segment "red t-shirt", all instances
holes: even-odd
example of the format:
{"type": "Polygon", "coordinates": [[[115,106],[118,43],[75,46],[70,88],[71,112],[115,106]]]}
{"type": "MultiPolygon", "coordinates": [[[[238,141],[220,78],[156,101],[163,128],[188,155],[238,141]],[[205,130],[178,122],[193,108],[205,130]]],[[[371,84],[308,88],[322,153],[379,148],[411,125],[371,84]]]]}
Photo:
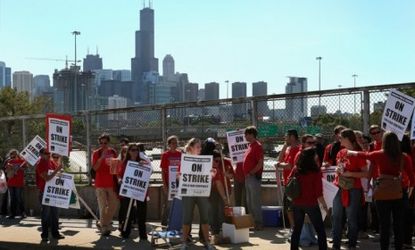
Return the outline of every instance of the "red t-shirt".
{"type": "MultiPolygon", "coordinates": [[[[376,174],[377,176],[384,175],[388,175],[399,176],[400,172],[400,162],[394,162],[385,154],[383,150],[380,150],[368,153],[364,152],[359,152],[357,156],[363,159],[367,159],[378,166],[378,171],[376,174]]],[[[411,186],[411,187],[415,186],[415,180],[414,173],[410,157],[407,155],[405,155],[403,165],[403,170],[404,170],[402,175],[403,179],[403,184],[402,182],[403,187],[411,186]]]]}
{"type": "MultiPolygon", "coordinates": [[[[243,171],[245,176],[248,176],[251,170],[255,168],[259,161],[263,161],[264,157],[263,149],[261,144],[256,140],[254,142],[250,144],[247,151],[245,152],[243,166],[243,171]]],[[[262,175],[263,169],[264,168],[260,168],[255,174],[258,175],[262,175]]]]}
{"type": "Polygon", "coordinates": [[[38,188],[42,193],[44,190],[46,181],[40,176],[44,173],[48,173],[49,170],[54,170],[56,169],[56,165],[51,162],[53,161],[41,158],[38,163],[36,167],[36,183],[38,188]]]}
{"type": "MultiPolygon", "coordinates": [[[[375,179],[379,177],[379,165],[373,162],[371,164],[371,177],[375,179]]],[[[374,141],[372,145],[374,146],[369,150],[371,152],[378,151],[382,149],[382,141],[379,142],[375,141],[374,141]]]]}
{"type": "MultiPolygon", "coordinates": [[[[323,194],[322,175],[320,171],[316,172],[310,172],[304,175],[297,174],[297,179],[300,184],[300,196],[293,200],[293,204],[301,206],[314,206],[318,205],[318,198],[322,196],[323,194]]],[[[293,177],[297,172],[297,167],[294,167],[291,172],[288,178],[293,177]]]]}
{"type": "MultiPolygon", "coordinates": [[[[338,153],[336,159],[337,157],[337,165],[341,162],[345,163],[345,167],[344,171],[355,172],[360,172],[363,170],[362,169],[366,168],[367,164],[366,160],[364,158],[356,156],[348,156],[347,153],[348,149],[341,149],[338,153]]],[[[358,188],[360,189],[362,188],[361,179],[362,178],[354,178],[354,188],[358,188]]],[[[334,184],[338,186],[339,177],[336,173],[335,181],[334,179],[334,184]]]]}
{"type": "Polygon", "coordinates": [[[234,180],[240,183],[244,183],[245,177],[243,170],[243,163],[237,163],[236,168],[234,172],[234,180]]]}
{"type": "MultiPolygon", "coordinates": [[[[221,162],[220,165],[219,164],[218,168],[214,168],[214,175],[212,179],[212,183],[216,183],[214,182],[219,181],[224,185],[224,175],[222,167],[222,166],[221,162]]],[[[227,159],[224,159],[225,171],[233,175],[234,173],[231,161],[227,159]]],[[[231,189],[231,181],[229,177],[226,177],[227,184],[229,193],[230,193],[231,189]]],[[[214,190],[217,191],[215,186],[214,190]]]]}
{"type": "Polygon", "coordinates": [[[167,151],[162,154],[160,166],[162,171],[162,174],[164,178],[164,184],[167,188],[168,187],[169,173],[169,167],[172,166],[179,166],[180,164],[181,158],[181,154],[183,154],[179,151],[173,151],[175,152],[169,151],[167,151]]]}
{"type": "Polygon", "coordinates": [[[20,167],[24,161],[24,160],[20,158],[15,158],[17,159],[12,159],[8,160],[5,166],[6,166],[6,170],[8,168],[7,165],[7,164],[11,164],[12,165],[11,168],[15,168],[15,172],[16,171],[13,177],[8,179],[7,184],[10,187],[23,187],[24,185],[24,170],[25,166],[20,167]]]}
{"type": "MultiPolygon", "coordinates": [[[[112,158],[116,158],[117,154],[115,150],[109,147],[106,151],[105,155],[105,159],[101,161],[100,167],[94,172],[96,172],[95,179],[95,187],[98,188],[110,188],[114,187],[114,179],[110,172],[110,166],[107,164],[106,159],[112,158]]],[[[98,149],[93,152],[92,159],[92,165],[96,165],[95,164],[99,159],[101,157],[102,149],[98,149]]]]}
{"type": "MultiPolygon", "coordinates": [[[[300,145],[295,145],[297,146],[291,146],[287,147],[286,151],[284,154],[284,163],[289,163],[293,168],[295,165],[295,161],[297,153],[299,152],[301,148],[300,145]]],[[[284,169],[283,171],[284,185],[287,185],[288,183],[288,177],[290,174],[292,170],[292,168],[288,169],[284,169]]]]}

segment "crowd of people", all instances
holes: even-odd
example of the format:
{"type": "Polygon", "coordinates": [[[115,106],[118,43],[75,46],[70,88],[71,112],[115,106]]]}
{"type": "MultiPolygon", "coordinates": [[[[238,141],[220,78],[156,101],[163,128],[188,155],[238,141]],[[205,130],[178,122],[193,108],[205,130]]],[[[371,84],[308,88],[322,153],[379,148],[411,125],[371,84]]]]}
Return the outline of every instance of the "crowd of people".
{"type": "MultiPolygon", "coordinates": [[[[299,135],[296,130],[288,130],[285,137],[285,143],[275,164],[277,179],[282,178],[282,183],[287,189],[291,185],[296,185],[300,191],[296,196],[287,192],[283,196],[284,213],[288,219],[290,229],[289,238],[292,249],[299,249],[304,221],[309,221],[313,226],[318,238],[319,249],[328,249],[328,244],[322,212],[327,213],[331,223],[332,249],[340,249],[342,236],[346,235],[348,249],[355,249],[358,244],[358,238],[364,236],[370,228],[376,233],[380,233],[380,249],[389,249],[393,230],[394,249],[412,248],[414,201],[413,187],[415,186],[415,148],[406,134],[400,142],[396,134],[382,130],[379,126],[374,125],[370,127],[368,136],[359,131],[354,131],[339,125],[334,128],[334,141],[325,146],[320,135],[299,135]],[[335,167],[335,177],[332,183],[339,188],[329,208],[323,194],[322,170],[335,167]],[[398,192],[387,197],[382,193],[378,192],[383,184],[398,192]]],[[[188,249],[193,240],[191,233],[194,209],[197,205],[200,219],[199,239],[206,249],[213,249],[212,243],[220,243],[222,223],[226,221],[226,208],[230,206],[244,206],[253,219],[255,232],[263,229],[261,194],[262,175],[264,168],[264,149],[257,139],[258,131],[251,125],[245,129],[245,137],[249,145],[242,162],[235,165],[224,155],[222,146],[213,137],[202,140],[195,138],[189,139],[182,151],[178,136],[170,136],[167,140],[167,149],[161,156],[161,165],[164,197],[161,224],[168,225],[171,202],[168,198],[170,173],[169,168],[174,167],[178,168],[177,180],[180,179],[181,154],[212,156],[212,189],[209,197],[182,197],[183,210],[182,233],[183,249],[188,249]],[[233,193],[233,203],[228,197],[233,193]]],[[[97,226],[103,236],[107,236],[115,230],[112,222],[118,208],[118,218],[120,235],[124,238],[130,237],[133,221],[138,224],[139,238],[146,241],[148,236],[146,229],[147,201],[136,201],[117,195],[129,160],[149,165],[150,160],[145,153],[143,144],[129,142],[127,138],[121,139],[119,154],[110,145],[110,135],[104,134],[98,138],[99,146],[92,154],[92,172],[99,211],[99,220],[97,226]]],[[[24,169],[28,166],[16,150],[10,150],[2,167],[7,174],[10,200],[10,218],[26,216],[22,196],[24,184],[24,169]]],[[[43,148],[40,152],[41,158],[36,167],[36,183],[39,190],[40,205],[45,184],[61,171],[63,166],[61,157],[43,148]]],[[[49,232],[57,240],[65,237],[59,233],[59,221],[58,208],[41,205],[42,241],[49,241],[49,232]]],[[[3,195],[1,211],[3,215],[7,214],[7,196],[3,195]]]]}

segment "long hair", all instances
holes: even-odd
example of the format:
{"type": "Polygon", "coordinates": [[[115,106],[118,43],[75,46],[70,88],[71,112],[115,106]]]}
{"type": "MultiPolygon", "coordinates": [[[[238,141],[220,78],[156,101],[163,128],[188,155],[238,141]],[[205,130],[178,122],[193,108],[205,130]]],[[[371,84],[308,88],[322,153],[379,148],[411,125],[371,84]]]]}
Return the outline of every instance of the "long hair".
{"type": "Polygon", "coordinates": [[[358,151],[362,151],[362,149],[358,142],[354,131],[350,129],[345,129],[341,131],[341,136],[342,138],[346,138],[351,142],[353,149],[353,150],[358,151]]]}
{"type": "Polygon", "coordinates": [[[216,141],[212,138],[208,137],[203,143],[202,146],[201,155],[213,155],[213,152],[216,148],[216,141]]]}
{"type": "Polygon", "coordinates": [[[185,152],[188,152],[190,149],[191,148],[195,146],[196,144],[201,143],[200,139],[196,138],[191,138],[187,143],[185,146],[185,152]]]}
{"type": "Polygon", "coordinates": [[[304,175],[310,172],[317,172],[319,171],[319,167],[315,159],[317,155],[315,148],[310,147],[302,150],[299,156],[298,163],[297,161],[297,166],[298,172],[302,175],[304,175]]]}
{"type": "Polygon", "coordinates": [[[140,158],[140,149],[138,145],[139,144],[134,143],[130,143],[128,146],[128,147],[125,159],[124,158],[124,163],[126,163],[131,160],[139,161],[143,159],[140,158]],[[130,154],[130,150],[133,148],[137,148],[137,159],[132,159],[130,154]]]}
{"type": "Polygon", "coordinates": [[[404,134],[404,135],[401,142],[401,151],[406,154],[411,155],[412,151],[411,145],[411,141],[408,134],[404,134]]]}
{"type": "Polygon", "coordinates": [[[401,158],[402,155],[401,144],[396,134],[392,132],[388,131],[389,132],[384,133],[383,137],[382,146],[384,153],[389,157],[392,162],[399,162],[401,158]]]}

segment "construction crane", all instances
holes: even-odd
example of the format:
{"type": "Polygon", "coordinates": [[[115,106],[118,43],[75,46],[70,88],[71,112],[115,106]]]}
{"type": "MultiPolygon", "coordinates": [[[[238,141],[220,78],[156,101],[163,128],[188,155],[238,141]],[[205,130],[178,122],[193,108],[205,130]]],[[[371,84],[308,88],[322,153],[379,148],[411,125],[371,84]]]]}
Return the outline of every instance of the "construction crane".
{"type": "MultiPolygon", "coordinates": [[[[67,56],[66,55],[66,59],[61,59],[49,58],[33,57],[29,57],[25,59],[31,60],[35,60],[50,61],[55,61],[59,62],[60,61],[64,61],[65,63],[65,67],[67,70],[68,66],[68,62],[75,63],[75,61],[76,60],[68,60],[67,56]]],[[[77,62],[82,62],[82,60],[78,60],[76,62],[79,63],[77,62]]]]}

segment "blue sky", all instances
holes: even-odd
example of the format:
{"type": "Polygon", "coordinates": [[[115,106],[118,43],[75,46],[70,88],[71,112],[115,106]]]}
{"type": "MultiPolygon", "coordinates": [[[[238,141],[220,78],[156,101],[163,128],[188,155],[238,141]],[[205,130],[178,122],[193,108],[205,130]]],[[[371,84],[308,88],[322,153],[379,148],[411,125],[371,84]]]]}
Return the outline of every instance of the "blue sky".
{"type": "MultiPolygon", "coordinates": [[[[255,0],[154,0],[156,31],[156,55],[161,62],[166,53],[174,56],[176,64],[176,71],[188,73],[190,81],[199,83],[200,88],[205,82],[216,81],[221,83],[221,97],[226,97],[225,81],[247,81],[250,95],[252,81],[267,80],[269,93],[283,93],[288,76],[300,76],[309,78],[309,90],[316,90],[318,86],[318,63],[314,57],[322,55],[322,89],[335,88],[339,85],[353,86],[352,74],[358,74],[357,85],[367,85],[415,81],[415,75],[415,1],[408,0],[394,1],[379,0],[375,1],[350,0],[346,1],[314,0],[255,0]]],[[[54,69],[64,67],[64,62],[27,60],[26,57],[73,58],[73,37],[70,32],[77,29],[82,33],[78,40],[78,55],[84,58],[88,47],[92,53],[97,45],[106,69],[130,69],[130,60],[134,53],[134,32],[139,28],[139,11],[142,7],[143,0],[37,0],[0,0],[0,61],[4,61],[14,70],[28,70],[35,74],[52,74],[54,69]]]]}

